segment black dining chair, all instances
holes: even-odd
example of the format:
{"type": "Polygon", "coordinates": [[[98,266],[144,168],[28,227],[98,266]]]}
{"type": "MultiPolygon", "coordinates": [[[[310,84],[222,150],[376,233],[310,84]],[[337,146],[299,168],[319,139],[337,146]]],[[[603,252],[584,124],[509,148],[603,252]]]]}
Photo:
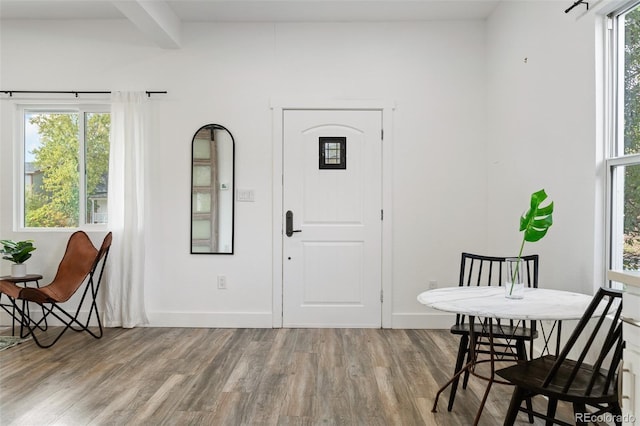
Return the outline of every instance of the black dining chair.
{"type": "Polygon", "coordinates": [[[556,418],[557,401],[566,401],[573,404],[575,425],[585,425],[607,412],[613,413],[616,426],[621,424],[621,409],[618,397],[617,374],[623,350],[621,311],[622,307],[622,292],[618,290],[600,288],[559,355],[546,355],[530,361],[499,370],[495,373],[516,386],[504,421],[504,425],[513,425],[519,411],[544,419],[547,425],[556,424],[569,424],[556,418]],[[533,411],[530,407],[521,408],[522,400],[543,394],[548,400],[546,415],[533,411]],[[595,407],[596,412],[588,412],[586,406],[595,407]]]}
{"type": "MultiPolygon", "coordinates": [[[[530,353],[533,347],[533,341],[537,336],[536,325],[535,321],[527,321],[499,320],[494,322],[491,331],[493,338],[493,354],[498,359],[510,359],[527,360],[526,342],[530,342],[530,353]]],[[[508,258],[473,254],[462,252],[459,279],[459,286],[503,286],[503,269],[508,258]]],[[[469,347],[474,344],[476,356],[480,354],[490,354],[489,341],[489,330],[485,329],[483,325],[478,323],[474,323],[474,341],[470,343],[470,325],[468,319],[463,315],[457,314],[455,323],[450,330],[452,334],[461,336],[456,361],[454,374],[458,374],[463,367],[466,358],[469,363],[471,354],[469,347]]],[[[534,255],[522,256],[524,271],[525,286],[538,288],[538,273],[539,255],[534,255]]],[[[451,384],[451,391],[447,410],[452,410],[460,378],[456,377],[451,384]]],[[[462,385],[463,389],[467,387],[469,372],[465,371],[462,385]]]]}

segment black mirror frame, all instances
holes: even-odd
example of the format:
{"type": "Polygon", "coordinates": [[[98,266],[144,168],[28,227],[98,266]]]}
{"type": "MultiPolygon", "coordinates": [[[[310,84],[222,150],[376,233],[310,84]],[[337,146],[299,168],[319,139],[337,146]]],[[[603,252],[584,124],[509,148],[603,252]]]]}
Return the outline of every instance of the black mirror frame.
{"type": "Polygon", "coordinates": [[[191,214],[190,227],[190,254],[219,255],[233,255],[235,250],[235,194],[236,190],[235,185],[235,140],[232,133],[225,127],[221,125],[212,123],[201,126],[193,135],[191,143],[191,189],[190,210],[191,214]],[[232,172],[231,175],[232,186],[231,211],[231,250],[227,252],[214,251],[204,252],[193,251],[193,199],[194,177],[194,168],[193,164],[194,156],[194,148],[196,137],[202,129],[208,129],[225,131],[230,136],[232,145],[231,154],[232,154],[231,163],[232,172]]]}

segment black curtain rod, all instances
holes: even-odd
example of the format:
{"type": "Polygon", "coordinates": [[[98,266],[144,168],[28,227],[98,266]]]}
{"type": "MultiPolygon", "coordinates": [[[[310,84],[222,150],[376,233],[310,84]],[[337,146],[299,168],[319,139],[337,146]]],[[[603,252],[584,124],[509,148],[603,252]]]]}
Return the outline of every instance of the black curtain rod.
{"type": "MultiPolygon", "coordinates": [[[[77,99],[79,94],[111,94],[111,91],[47,91],[13,90],[0,90],[1,93],[8,94],[10,98],[15,93],[43,94],[74,94],[77,99]]],[[[167,94],[167,91],[145,91],[145,92],[149,98],[153,94],[167,94]]]]}
{"type": "Polygon", "coordinates": [[[571,11],[572,9],[581,4],[585,4],[586,5],[586,9],[589,10],[589,3],[583,0],[576,0],[571,6],[565,10],[565,13],[567,13],[571,11]]]}

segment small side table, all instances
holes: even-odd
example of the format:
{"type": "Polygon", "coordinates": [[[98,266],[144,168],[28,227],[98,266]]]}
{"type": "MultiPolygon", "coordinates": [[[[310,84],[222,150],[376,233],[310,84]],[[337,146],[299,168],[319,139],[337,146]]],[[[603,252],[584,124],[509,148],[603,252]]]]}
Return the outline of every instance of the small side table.
{"type": "MultiPolygon", "coordinates": [[[[27,287],[29,283],[35,283],[35,287],[40,288],[39,282],[44,276],[37,274],[28,274],[22,277],[4,276],[0,276],[0,280],[8,281],[17,284],[23,285],[23,287],[27,287]]],[[[12,304],[12,316],[13,320],[12,325],[12,336],[15,335],[15,308],[12,304]]],[[[22,310],[28,309],[27,301],[22,301],[22,310]]],[[[21,321],[20,328],[20,337],[26,337],[23,334],[23,325],[21,321]]],[[[44,327],[38,327],[46,331],[47,326],[46,317],[44,320],[44,327]]],[[[43,314],[44,316],[44,309],[43,314]]]]}

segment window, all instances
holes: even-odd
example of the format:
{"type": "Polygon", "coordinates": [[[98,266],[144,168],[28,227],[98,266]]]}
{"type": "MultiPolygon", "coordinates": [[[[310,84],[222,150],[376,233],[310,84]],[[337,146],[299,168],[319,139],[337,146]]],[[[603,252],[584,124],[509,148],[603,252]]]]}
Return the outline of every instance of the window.
{"type": "Polygon", "coordinates": [[[319,169],[346,169],[346,137],[319,137],[319,169]]]}
{"type": "Polygon", "coordinates": [[[636,2],[610,15],[610,50],[612,107],[611,112],[611,134],[607,158],[609,199],[608,219],[609,225],[608,260],[610,269],[640,270],[640,3],[636,2]]]}
{"type": "Polygon", "coordinates": [[[21,109],[23,151],[22,214],[22,226],[28,228],[60,228],[77,227],[87,224],[107,224],[107,181],[109,165],[109,139],[110,117],[107,107],[57,107],[36,108],[26,107],[21,109]]]}

